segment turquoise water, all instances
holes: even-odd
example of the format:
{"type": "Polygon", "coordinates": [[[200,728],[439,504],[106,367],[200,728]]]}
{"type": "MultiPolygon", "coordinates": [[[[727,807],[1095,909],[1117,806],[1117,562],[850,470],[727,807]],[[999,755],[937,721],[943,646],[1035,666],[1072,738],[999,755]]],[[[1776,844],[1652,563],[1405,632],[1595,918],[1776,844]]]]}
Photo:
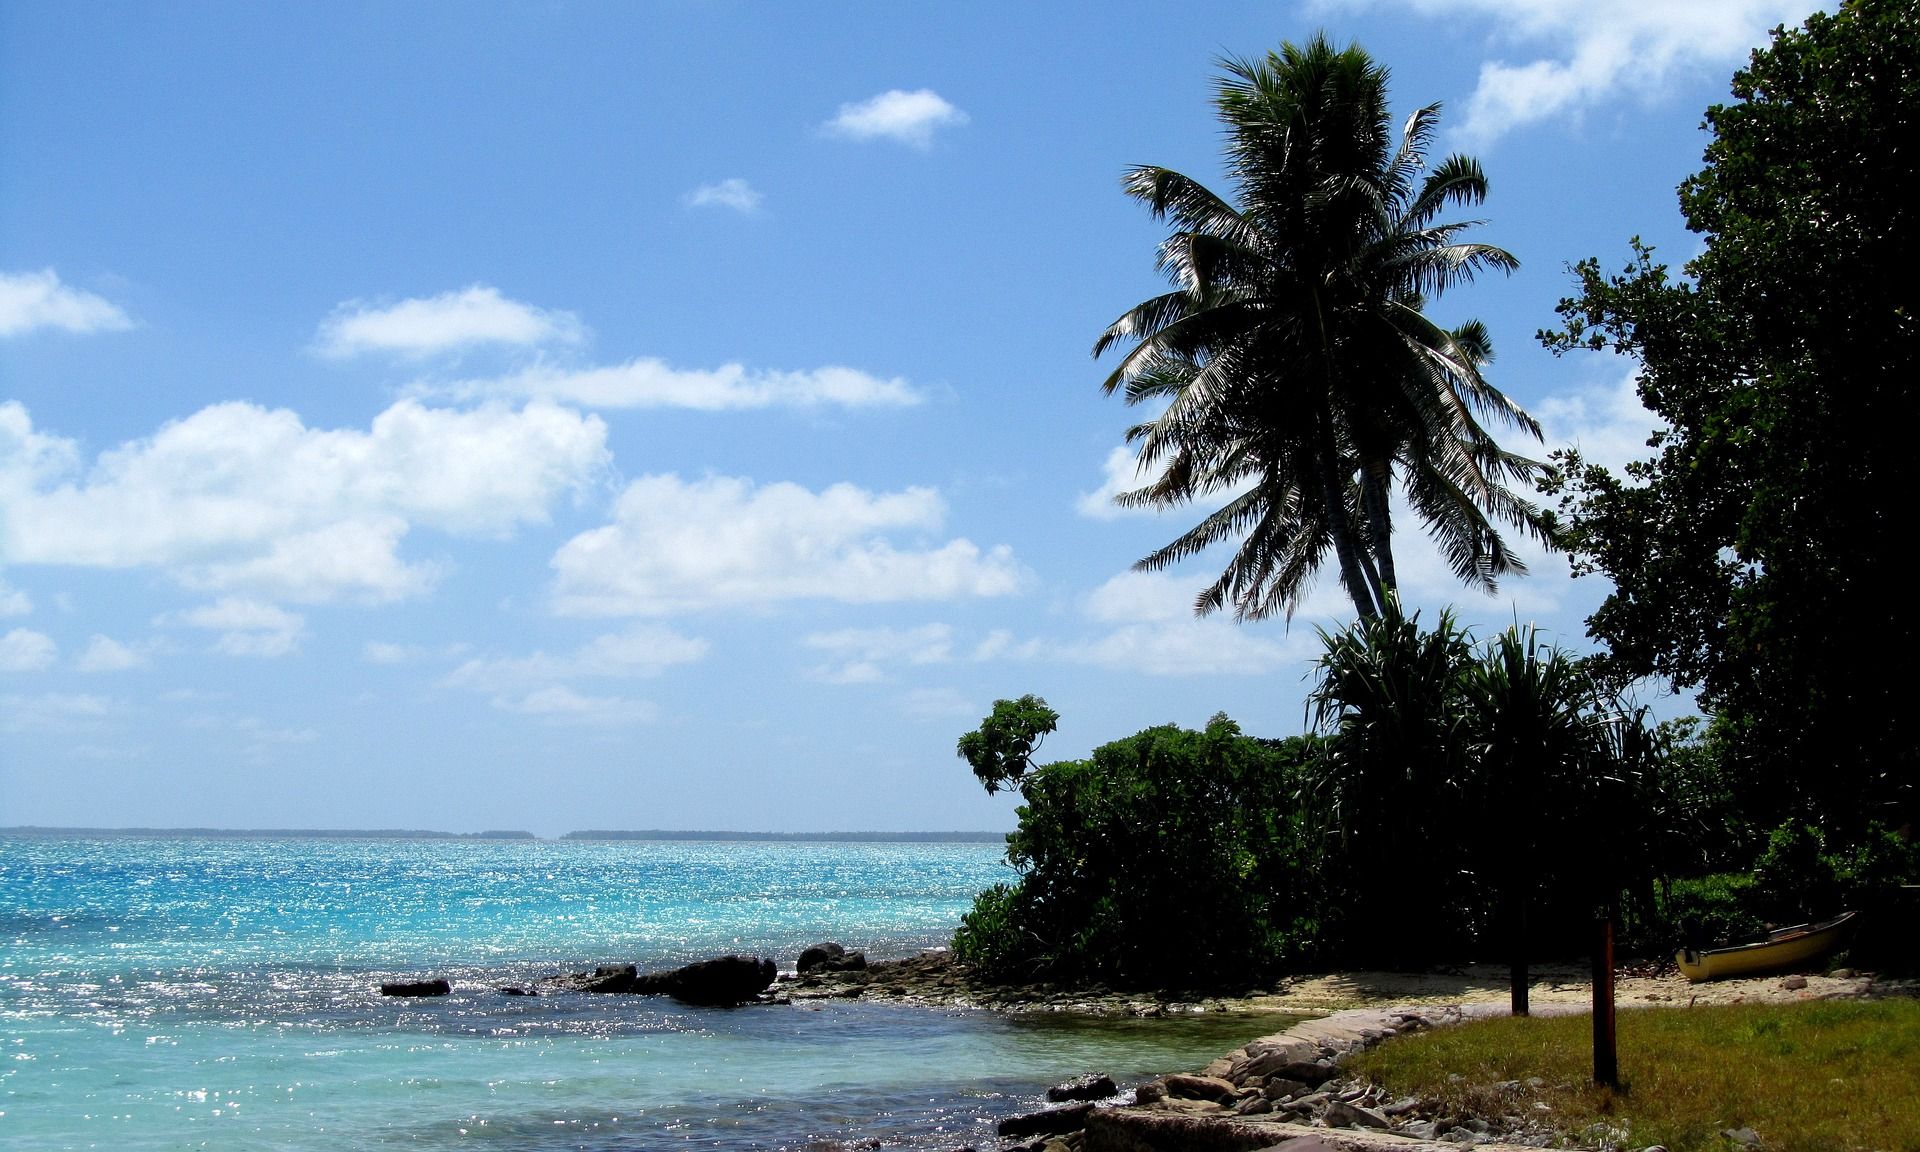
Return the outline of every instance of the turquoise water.
{"type": "Polygon", "coordinates": [[[882,958],[944,943],[975,892],[1008,875],[997,846],[972,845],[0,838],[0,1148],[328,1149],[385,1146],[509,1149],[797,1148],[827,1140],[930,1149],[989,1143],[997,1119],[1035,1106],[1045,1084],[1095,1068],[1133,1079],[1198,1064],[1272,1027],[1243,1020],[1092,1021],[840,1002],[698,1010],[653,997],[563,995],[504,997],[494,987],[613,961],[660,968],[728,951],[770,955],[789,968],[801,947],[829,937],[882,958]],[[382,978],[448,976],[453,997],[402,1001],[377,995],[382,978]]]}

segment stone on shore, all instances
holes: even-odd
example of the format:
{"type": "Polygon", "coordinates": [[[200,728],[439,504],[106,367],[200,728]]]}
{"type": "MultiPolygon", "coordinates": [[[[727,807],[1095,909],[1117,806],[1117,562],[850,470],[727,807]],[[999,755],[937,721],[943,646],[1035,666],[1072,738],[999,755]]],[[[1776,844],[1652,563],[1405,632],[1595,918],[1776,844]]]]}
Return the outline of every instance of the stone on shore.
{"type": "Polygon", "coordinates": [[[796,974],[802,976],[818,973],[865,970],[868,966],[864,952],[848,952],[840,943],[829,941],[802,950],[796,963],[796,974]]]}
{"type": "Polygon", "coordinates": [[[1011,1138],[1063,1134],[1081,1130],[1094,1109],[1092,1102],[1084,1102],[1009,1118],[1000,1122],[997,1130],[999,1135],[1011,1138]]]}
{"type": "Polygon", "coordinates": [[[380,984],[380,992],[383,996],[406,997],[436,997],[449,995],[451,991],[450,982],[445,979],[404,982],[388,982],[380,984]]]}

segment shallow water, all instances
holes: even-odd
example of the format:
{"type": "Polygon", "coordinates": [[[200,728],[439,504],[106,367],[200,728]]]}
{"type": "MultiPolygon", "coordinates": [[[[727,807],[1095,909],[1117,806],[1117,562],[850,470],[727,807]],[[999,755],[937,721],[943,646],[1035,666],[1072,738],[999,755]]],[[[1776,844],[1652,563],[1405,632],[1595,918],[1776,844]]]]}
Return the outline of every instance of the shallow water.
{"type": "Polygon", "coordinates": [[[788,967],[801,947],[828,937],[884,957],[944,943],[975,892],[1008,875],[997,847],[977,845],[0,838],[0,1146],[11,1148],[332,1148],[370,1146],[627,1149],[685,1147],[787,1148],[822,1140],[880,1139],[895,1146],[945,1148],[987,1141],[998,1118],[1035,1106],[1045,1084],[1098,1067],[1123,1080],[1196,1065],[1277,1025],[1273,1020],[1215,1017],[1146,1021],[998,1015],[847,1002],[700,1010],[650,996],[500,996],[492,987],[615,960],[658,968],[728,951],[773,955],[788,967]],[[449,976],[457,993],[441,1000],[393,1000],[376,994],[383,977],[449,976]]]}

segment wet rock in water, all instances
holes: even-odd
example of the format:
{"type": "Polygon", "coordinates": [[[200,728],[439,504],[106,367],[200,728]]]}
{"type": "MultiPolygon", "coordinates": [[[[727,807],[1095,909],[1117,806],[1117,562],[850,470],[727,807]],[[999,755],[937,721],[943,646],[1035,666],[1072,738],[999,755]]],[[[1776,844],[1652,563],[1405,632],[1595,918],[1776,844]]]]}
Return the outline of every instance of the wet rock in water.
{"type": "Polygon", "coordinates": [[[535,996],[539,995],[537,990],[519,986],[501,986],[497,990],[500,994],[508,996],[535,996]]]}
{"type": "Polygon", "coordinates": [[[380,992],[383,996],[406,997],[436,997],[449,995],[451,991],[450,982],[445,979],[404,982],[388,982],[380,984],[380,992]]]}
{"type": "Polygon", "coordinates": [[[754,1000],[775,981],[776,969],[772,959],[728,955],[661,972],[639,974],[635,965],[603,965],[591,972],[552,977],[544,981],[557,989],[590,993],[668,995],[687,1004],[711,1006],[736,1005],[754,1000]]]}
{"type": "Polygon", "coordinates": [[[1047,1091],[1047,1099],[1052,1102],[1083,1101],[1105,1099],[1118,1094],[1118,1086],[1110,1076],[1104,1073],[1090,1073],[1050,1087],[1047,1091]]]}
{"type": "Polygon", "coordinates": [[[771,959],[729,955],[687,965],[667,972],[651,973],[637,978],[633,991],[642,994],[666,994],[684,1003],[711,1006],[735,1005],[754,1000],[775,981],[776,967],[771,959]]]}
{"type": "Polygon", "coordinates": [[[998,1134],[1004,1137],[1046,1136],[1063,1134],[1080,1130],[1094,1107],[1089,1101],[1018,1116],[1001,1121],[997,1128],[998,1134]]]}

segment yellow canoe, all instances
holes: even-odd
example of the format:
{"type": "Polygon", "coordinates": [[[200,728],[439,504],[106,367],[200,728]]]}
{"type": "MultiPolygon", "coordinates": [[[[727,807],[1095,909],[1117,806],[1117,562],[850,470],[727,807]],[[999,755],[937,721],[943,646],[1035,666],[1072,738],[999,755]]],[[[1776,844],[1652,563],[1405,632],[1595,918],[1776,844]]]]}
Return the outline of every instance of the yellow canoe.
{"type": "Polygon", "coordinates": [[[1824,955],[1834,947],[1856,913],[1846,912],[1830,920],[1775,929],[1766,941],[1713,950],[1684,949],[1676,954],[1676,961],[1683,975],[1693,983],[1719,978],[1755,975],[1801,966],[1824,955]]]}

